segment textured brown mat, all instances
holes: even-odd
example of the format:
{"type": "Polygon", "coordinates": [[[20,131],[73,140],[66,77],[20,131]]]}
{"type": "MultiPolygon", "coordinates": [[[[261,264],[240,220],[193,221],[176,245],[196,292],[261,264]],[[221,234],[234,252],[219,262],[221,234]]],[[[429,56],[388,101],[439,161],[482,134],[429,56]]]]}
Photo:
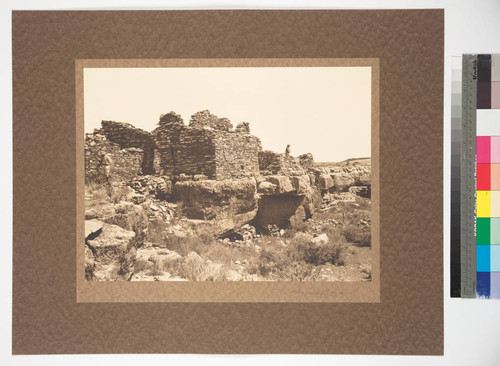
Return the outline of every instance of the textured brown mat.
{"type": "Polygon", "coordinates": [[[13,354],[48,353],[299,353],[433,354],[443,354],[442,229],[442,133],[444,12],[440,10],[405,10],[401,11],[241,11],[13,12],[14,213],[13,354]],[[207,58],[379,58],[380,65],[380,303],[76,303],[76,136],[75,59],[158,59],[162,58],[188,59],[207,58]]]}

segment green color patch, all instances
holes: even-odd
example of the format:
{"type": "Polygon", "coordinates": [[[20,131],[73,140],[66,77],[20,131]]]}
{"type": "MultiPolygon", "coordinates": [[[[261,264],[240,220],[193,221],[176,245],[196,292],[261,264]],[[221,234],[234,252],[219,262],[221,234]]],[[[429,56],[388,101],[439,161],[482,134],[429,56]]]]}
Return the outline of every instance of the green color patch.
{"type": "Polygon", "coordinates": [[[490,245],[490,218],[477,218],[477,231],[476,244],[479,245],[490,245]]]}

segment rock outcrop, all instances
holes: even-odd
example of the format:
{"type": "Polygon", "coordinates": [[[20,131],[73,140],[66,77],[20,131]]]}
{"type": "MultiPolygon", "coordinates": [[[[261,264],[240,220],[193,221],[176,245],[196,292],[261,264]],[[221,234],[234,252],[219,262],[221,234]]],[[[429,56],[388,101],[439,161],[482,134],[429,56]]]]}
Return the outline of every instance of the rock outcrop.
{"type": "Polygon", "coordinates": [[[312,170],[317,180],[319,189],[323,191],[346,191],[353,186],[360,186],[371,187],[371,167],[366,165],[355,165],[341,166],[332,164],[330,167],[317,167],[312,170]]]}
{"type": "Polygon", "coordinates": [[[254,178],[247,179],[216,181],[212,180],[175,182],[173,200],[182,205],[182,211],[185,216],[192,219],[205,219],[226,218],[234,215],[247,213],[255,210],[257,206],[256,187],[256,182],[254,178]]]}
{"type": "Polygon", "coordinates": [[[87,280],[129,280],[132,274],[136,255],[136,249],[139,244],[135,232],[126,230],[116,225],[108,224],[102,222],[94,219],[85,221],[85,246],[86,266],[85,271],[87,280]]]}

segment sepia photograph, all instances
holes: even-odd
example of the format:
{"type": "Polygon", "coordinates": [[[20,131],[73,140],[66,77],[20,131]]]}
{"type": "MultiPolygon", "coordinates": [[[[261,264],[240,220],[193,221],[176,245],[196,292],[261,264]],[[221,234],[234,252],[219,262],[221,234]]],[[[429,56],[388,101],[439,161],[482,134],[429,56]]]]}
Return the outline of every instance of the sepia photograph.
{"type": "Polygon", "coordinates": [[[325,66],[249,67],[89,67],[83,69],[85,257],[85,281],[278,281],[371,282],[372,276],[372,68],[368,66],[325,66]]]}

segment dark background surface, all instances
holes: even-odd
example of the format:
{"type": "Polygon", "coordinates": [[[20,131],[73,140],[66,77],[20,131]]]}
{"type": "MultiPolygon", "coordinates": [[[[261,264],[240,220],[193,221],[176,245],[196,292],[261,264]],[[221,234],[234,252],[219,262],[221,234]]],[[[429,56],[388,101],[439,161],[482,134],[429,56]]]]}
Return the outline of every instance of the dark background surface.
{"type": "Polygon", "coordinates": [[[443,40],[444,13],[440,10],[398,11],[295,11],[19,12],[13,14],[14,217],[13,350],[14,354],[61,353],[354,353],[379,354],[443,354],[442,186],[443,40]],[[100,58],[296,58],[343,57],[380,58],[380,160],[381,304],[152,304],[77,304],[75,262],[76,193],[75,148],[75,59],[100,58]]]}

